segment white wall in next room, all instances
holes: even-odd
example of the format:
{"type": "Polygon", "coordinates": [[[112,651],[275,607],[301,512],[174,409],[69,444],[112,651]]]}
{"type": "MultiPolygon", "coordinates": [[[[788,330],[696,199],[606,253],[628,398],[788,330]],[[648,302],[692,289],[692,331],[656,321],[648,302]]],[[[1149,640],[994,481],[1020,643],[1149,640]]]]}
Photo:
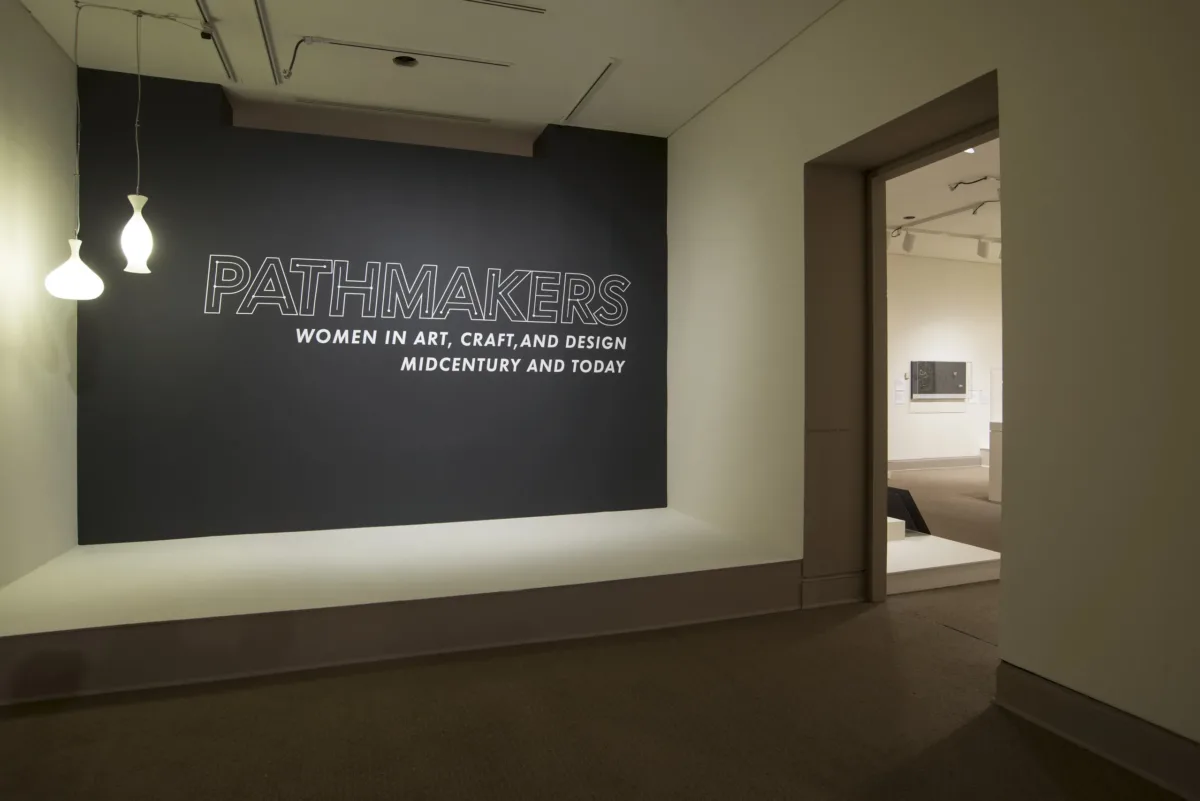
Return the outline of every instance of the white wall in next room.
{"type": "Polygon", "coordinates": [[[888,350],[888,460],[906,460],[979,456],[988,439],[991,407],[993,371],[1002,369],[1001,270],[1000,263],[972,262],[889,253],[887,278],[888,350]],[[912,403],[909,399],[911,361],[961,361],[969,363],[968,389],[981,392],[969,402],[912,403]],[[897,403],[897,390],[903,388],[903,403],[897,403]],[[937,413],[922,411],[936,407],[937,413]]]}

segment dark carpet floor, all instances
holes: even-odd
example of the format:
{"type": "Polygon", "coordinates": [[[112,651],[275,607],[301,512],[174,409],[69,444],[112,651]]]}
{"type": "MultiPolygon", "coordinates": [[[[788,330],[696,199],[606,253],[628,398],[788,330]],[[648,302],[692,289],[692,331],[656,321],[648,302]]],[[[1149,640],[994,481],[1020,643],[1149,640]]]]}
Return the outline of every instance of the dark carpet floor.
{"type": "Polygon", "coordinates": [[[994,632],[998,585],[988,584],[900,597],[884,605],[843,607],[545,646],[515,648],[349,670],[0,710],[0,799],[7,801],[170,801],[196,798],[217,801],[373,801],[377,799],[549,800],[594,799],[773,799],[871,801],[1029,801],[1173,798],[1132,775],[991,706],[997,657],[994,632]]]}
{"type": "Polygon", "coordinates": [[[909,490],[933,535],[1000,552],[1001,548],[1000,528],[1001,505],[988,500],[988,469],[983,467],[892,471],[888,486],[909,490]]]}

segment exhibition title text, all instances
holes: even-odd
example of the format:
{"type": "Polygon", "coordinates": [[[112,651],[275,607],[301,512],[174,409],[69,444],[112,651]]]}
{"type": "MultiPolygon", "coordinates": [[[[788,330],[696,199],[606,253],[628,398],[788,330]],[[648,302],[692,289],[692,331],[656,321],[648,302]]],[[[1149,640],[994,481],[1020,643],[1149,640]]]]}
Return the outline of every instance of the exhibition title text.
{"type": "Polygon", "coordinates": [[[327,308],[329,318],[345,317],[348,308],[364,318],[446,320],[455,313],[471,321],[617,326],[626,320],[629,310],[626,293],[632,283],[624,276],[612,273],[598,280],[584,273],[537,270],[488,268],[478,279],[470,266],[454,267],[445,281],[439,281],[439,266],[431,264],[409,267],[400,263],[371,261],[353,271],[349,260],[292,258],[285,269],[283,259],[268,256],[255,270],[245,259],[232,255],[213,255],[209,257],[204,304],[205,314],[220,314],[233,309],[239,315],[252,315],[263,309],[285,316],[310,317],[327,308]]]}

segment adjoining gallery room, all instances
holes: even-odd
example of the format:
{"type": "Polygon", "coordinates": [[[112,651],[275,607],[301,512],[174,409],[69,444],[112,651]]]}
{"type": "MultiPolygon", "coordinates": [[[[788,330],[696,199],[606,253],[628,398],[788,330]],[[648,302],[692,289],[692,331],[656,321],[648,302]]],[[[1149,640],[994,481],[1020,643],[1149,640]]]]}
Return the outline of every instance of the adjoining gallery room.
{"type": "Polygon", "coordinates": [[[881,389],[887,400],[888,556],[889,593],[903,592],[995,580],[1000,577],[1000,533],[1003,454],[1002,269],[1000,139],[968,145],[952,155],[886,181],[887,245],[886,255],[888,382],[881,389]]]}
{"type": "Polygon", "coordinates": [[[1200,153],[1200,3],[1177,0],[0,0],[0,801],[1157,801],[1200,800],[1200,607],[1195,362],[1200,153]]]}

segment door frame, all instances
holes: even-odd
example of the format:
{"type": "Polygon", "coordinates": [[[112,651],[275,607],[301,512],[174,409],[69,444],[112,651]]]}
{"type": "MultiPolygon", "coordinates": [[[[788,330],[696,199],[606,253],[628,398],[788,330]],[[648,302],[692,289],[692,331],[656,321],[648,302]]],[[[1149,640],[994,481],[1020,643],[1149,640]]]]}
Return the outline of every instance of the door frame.
{"type": "Polygon", "coordinates": [[[886,600],[887,558],[887,275],[886,181],[999,136],[998,74],[993,71],[812,160],[804,167],[805,289],[805,482],[802,606],[806,608],[858,600],[877,602],[886,600]]]}

